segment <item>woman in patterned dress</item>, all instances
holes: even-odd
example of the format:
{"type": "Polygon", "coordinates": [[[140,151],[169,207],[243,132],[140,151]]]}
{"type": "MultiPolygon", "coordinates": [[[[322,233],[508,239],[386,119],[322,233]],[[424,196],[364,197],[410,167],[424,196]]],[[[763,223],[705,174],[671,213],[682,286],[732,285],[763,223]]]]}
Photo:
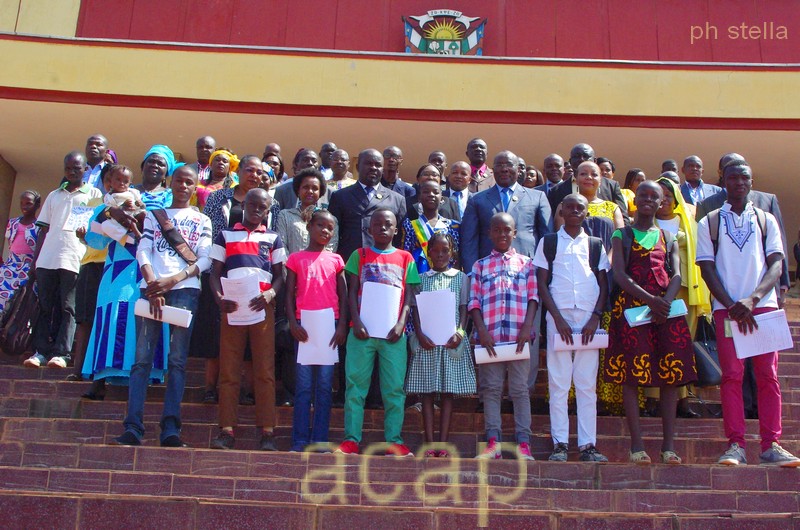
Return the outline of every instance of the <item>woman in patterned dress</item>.
{"type": "Polygon", "coordinates": [[[2,312],[11,296],[28,281],[30,268],[32,264],[38,230],[35,224],[37,212],[41,204],[41,195],[35,191],[29,190],[23,192],[20,197],[20,209],[23,215],[9,220],[5,232],[5,239],[8,243],[9,249],[8,259],[0,266],[0,312],[2,312]]]}
{"type": "MultiPolygon", "coordinates": [[[[454,293],[457,302],[455,306],[456,332],[445,345],[437,345],[421,332],[419,313],[414,302],[413,313],[414,332],[410,334],[410,347],[413,352],[404,389],[409,394],[420,394],[422,398],[422,409],[426,444],[445,444],[448,440],[453,397],[474,394],[476,390],[475,372],[463,326],[466,319],[466,310],[469,294],[468,277],[462,272],[449,266],[455,250],[455,241],[445,232],[435,232],[429,240],[428,258],[433,268],[420,274],[422,292],[448,290],[454,293]],[[438,441],[434,437],[434,398],[437,393],[441,396],[440,428],[438,441]]],[[[442,445],[437,449],[427,449],[425,457],[449,457],[448,451],[442,445]]]]}
{"type": "Polygon", "coordinates": [[[632,226],[624,228],[631,248],[625,248],[622,230],[617,230],[612,237],[615,254],[619,257],[613,263],[616,281],[620,287],[613,304],[609,346],[603,368],[606,381],[622,385],[624,406],[631,439],[630,462],[647,465],[652,461],[645,451],[639,423],[638,386],[659,387],[661,394],[661,410],[663,434],[660,458],[664,464],[680,464],[681,460],[674,451],[674,428],[679,387],[697,379],[691,337],[686,320],[682,317],[668,318],[671,304],[681,287],[680,262],[679,250],[671,235],[655,225],[655,216],[664,198],[661,185],[647,180],[637,188],[636,200],[637,212],[632,226]],[[624,315],[624,310],[647,305],[653,315],[652,322],[634,327],[629,326],[624,315]]]}

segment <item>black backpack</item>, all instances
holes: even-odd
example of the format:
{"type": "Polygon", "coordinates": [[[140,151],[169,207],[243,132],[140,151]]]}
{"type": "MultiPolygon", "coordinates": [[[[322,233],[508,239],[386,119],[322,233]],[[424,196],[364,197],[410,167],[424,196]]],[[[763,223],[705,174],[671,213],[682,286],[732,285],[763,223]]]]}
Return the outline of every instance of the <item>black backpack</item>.
{"type": "MultiPolygon", "coordinates": [[[[542,242],[544,255],[548,263],[548,287],[553,279],[552,278],[553,263],[557,253],[558,233],[551,233],[544,236],[542,242]]],[[[599,262],[603,246],[601,239],[589,235],[589,256],[590,268],[597,278],[599,272],[599,262]]]]}

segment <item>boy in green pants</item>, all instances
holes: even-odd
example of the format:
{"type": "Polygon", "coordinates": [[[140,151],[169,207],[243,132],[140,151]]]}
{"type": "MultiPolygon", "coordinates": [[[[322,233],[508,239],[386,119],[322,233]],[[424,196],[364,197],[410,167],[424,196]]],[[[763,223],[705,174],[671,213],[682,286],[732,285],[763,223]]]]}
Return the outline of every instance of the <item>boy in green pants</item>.
{"type": "Polygon", "coordinates": [[[345,440],[336,451],[345,454],[358,454],[362,433],[365,399],[369,388],[376,355],[379,361],[380,387],[385,409],[384,430],[386,440],[390,445],[385,454],[405,457],[414,455],[402,442],[401,434],[404,418],[405,393],[403,388],[407,364],[406,340],[404,329],[410,306],[411,293],[407,287],[421,283],[412,254],[392,247],[392,240],[397,232],[397,219],[391,210],[379,207],[371,216],[369,230],[375,245],[355,250],[348,260],[345,269],[347,274],[349,307],[352,318],[352,329],[347,340],[347,355],[345,359],[346,387],[344,417],[345,440]],[[364,286],[371,282],[390,286],[400,290],[399,307],[388,304],[370,304],[369,311],[381,310],[392,311],[392,321],[396,316],[396,322],[384,339],[372,336],[362,320],[360,311],[364,286]]]}

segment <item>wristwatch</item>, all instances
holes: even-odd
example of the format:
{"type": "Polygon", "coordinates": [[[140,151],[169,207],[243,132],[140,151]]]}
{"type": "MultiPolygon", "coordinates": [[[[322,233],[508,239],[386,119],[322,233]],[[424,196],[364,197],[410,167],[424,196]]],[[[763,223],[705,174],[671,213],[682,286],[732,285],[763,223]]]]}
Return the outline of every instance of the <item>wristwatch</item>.
{"type": "Polygon", "coordinates": [[[591,313],[599,318],[602,318],[602,311],[597,310],[593,310],[595,311],[591,311],[593,312],[591,313]]]}

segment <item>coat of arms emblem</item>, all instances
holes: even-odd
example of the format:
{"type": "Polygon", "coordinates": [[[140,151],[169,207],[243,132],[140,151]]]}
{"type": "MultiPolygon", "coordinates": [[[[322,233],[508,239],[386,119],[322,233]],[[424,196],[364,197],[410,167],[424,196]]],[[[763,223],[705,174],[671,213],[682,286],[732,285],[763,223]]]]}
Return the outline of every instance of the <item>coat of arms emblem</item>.
{"type": "Polygon", "coordinates": [[[403,17],[405,28],[405,53],[415,53],[445,55],[482,55],[483,42],[486,19],[479,17],[466,17],[462,12],[446,9],[430,10],[425,15],[403,17]]]}

